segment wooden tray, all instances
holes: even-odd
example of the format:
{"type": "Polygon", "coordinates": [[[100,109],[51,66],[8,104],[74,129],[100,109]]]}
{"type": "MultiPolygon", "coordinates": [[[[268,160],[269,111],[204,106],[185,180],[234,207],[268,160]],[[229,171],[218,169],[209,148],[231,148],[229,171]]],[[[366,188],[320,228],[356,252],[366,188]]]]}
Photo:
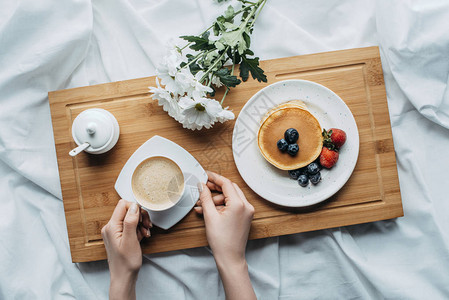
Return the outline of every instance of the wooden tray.
{"type": "MultiPolygon", "coordinates": [[[[270,60],[261,62],[261,67],[265,70],[268,80],[266,84],[250,80],[231,91],[226,99],[226,103],[237,115],[247,100],[259,90],[268,84],[285,79],[306,79],[322,84],[337,93],[348,105],[356,120],[360,136],[360,152],[357,165],[349,181],[338,193],[322,204],[307,210],[295,210],[279,207],[257,196],[243,181],[234,164],[231,146],[234,121],[216,125],[213,129],[193,132],[185,129],[165,113],[150,97],[148,86],[155,85],[154,77],[150,77],[50,92],[49,97],[61,184],[70,245],[73,263],[106,259],[106,254],[100,232],[101,228],[107,223],[119,198],[114,189],[114,184],[121,169],[132,153],[145,141],[157,134],[167,138],[182,146],[196,158],[204,168],[220,173],[238,184],[256,210],[250,233],[250,239],[256,239],[381,220],[403,216],[395,155],[380,58],[377,46],[270,60]],[[74,159],[67,153],[76,146],[71,137],[71,125],[74,119],[81,111],[94,107],[104,108],[114,114],[119,123],[121,132],[119,141],[113,150],[103,155],[90,155],[83,152],[74,159]]],[[[207,245],[202,217],[191,211],[182,221],[168,231],[157,229],[153,230],[151,239],[142,243],[143,253],[152,253],[203,246],[207,245]]],[[[221,99],[222,92],[215,97],[221,99]]]]}

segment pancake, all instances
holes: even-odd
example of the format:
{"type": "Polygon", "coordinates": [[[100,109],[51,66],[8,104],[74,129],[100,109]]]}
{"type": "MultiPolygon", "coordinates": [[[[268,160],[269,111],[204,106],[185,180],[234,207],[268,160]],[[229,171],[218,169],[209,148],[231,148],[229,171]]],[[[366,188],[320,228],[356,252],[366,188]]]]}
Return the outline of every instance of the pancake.
{"type": "Polygon", "coordinates": [[[311,163],[318,157],[321,152],[323,143],[322,138],[322,130],[318,121],[307,109],[304,103],[299,100],[296,100],[284,103],[270,110],[263,119],[258,134],[258,145],[261,152],[265,159],[277,168],[284,170],[292,170],[304,167],[311,163]],[[299,150],[295,157],[280,151],[277,146],[277,141],[284,137],[284,132],[289,128],[295,128],[299,133],[299,138],[297,142],[299,146],[299,150]]]}
{"type": "Polygon", "coordinates": [[[262,118],[261,124],[274,112],[280,109],[291,107],[297,107],[302,109],[307,110],[307,108],[305,104],[300,100],[291,100],[273,108],[267,112],[263,119],[262,118]]]}

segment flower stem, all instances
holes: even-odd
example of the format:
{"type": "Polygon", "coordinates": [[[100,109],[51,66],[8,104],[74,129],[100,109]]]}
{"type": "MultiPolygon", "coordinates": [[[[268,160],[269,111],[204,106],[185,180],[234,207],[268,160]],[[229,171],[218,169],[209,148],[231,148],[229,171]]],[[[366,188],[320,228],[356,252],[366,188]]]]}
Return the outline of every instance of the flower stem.
{"type": "Polygon", "coordinates": [[[195,62],[209,53],[215,50],[216,49],[212,49],[212,50],[207,51],[197,54],[194,59],[193,59],[184,66],[183,68],[185,68],[189,66],[195,62]]]}
{"type": "Polygon", "coordinates": [[[223,52],[208,69],[200,80],[200,83],[202,83],[207,76],[213,69],[221,60],[226,53],[230,46],[227,46],[224,50],[223,52]]]}
{"type": "Polygon", "coordinates": [[[251,8],[252,10],[252,6],[256,5],[256,3],[254,3],[249,6],[243,8],[234,13],[234,17],[243,12],[251,8]]]}
{"type": "Polygon", "coordinates": [[[229,87],[225,87],[227,88],[220,103],[222,105],[224,100],[226,97],[230,89],[229,87]]]}
{"type": "MultiPolygon", "coordinates": [[[[230,89],[228,86],[227,88],[220,103],[222,105],[230,89]]],[[[235,65],[233,62],[231,70],[231,75],[234,75],[234,71],[235,65]]],[[[234,51],[234,60],[235,62],[236,51],[234,51]]]]}
{"type": "Polygon", "coordinates": [[[268,0],[262,0],[262,5],[259,10],[259,6],[257,9],[256,7],[256,11],[258,8],[258,11],[253,21],[251,22],[250,27],[252,27],[259,15],[265,5],[267,1],[268,0]]]}

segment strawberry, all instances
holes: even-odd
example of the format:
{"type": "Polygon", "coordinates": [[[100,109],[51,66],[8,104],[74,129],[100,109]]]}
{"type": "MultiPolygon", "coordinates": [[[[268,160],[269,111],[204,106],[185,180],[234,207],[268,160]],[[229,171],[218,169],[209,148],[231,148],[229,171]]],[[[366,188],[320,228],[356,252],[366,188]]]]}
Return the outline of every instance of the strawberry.
{"type": "Polygon", "coordinates": [[[338,151],[341,146],[346,142],[346,134],[343,130],[335,128],[331,128],[328,132],[324,128],[322,133],[323,139],[323,143],[324,147],[327,147],[328,149],[338,151]]]}
{"type": "Polygon", "coordinates": [[[335,146],[338,148],[342,147],[343,145],[346,141],[346,134],[343,130],[335,128],[332,128],[328,131],[332,134],[331,135],[330,137],[335,146]]]}
{"type": "Polygon", "coordinates": [[[324,147],[323,146],[321,153],[319,157],[320,164],[324,167],[329,169],[333,167],[336,163],[338,160],[339,154],[337,151],[329,149],[330,148],[324,147]]]}

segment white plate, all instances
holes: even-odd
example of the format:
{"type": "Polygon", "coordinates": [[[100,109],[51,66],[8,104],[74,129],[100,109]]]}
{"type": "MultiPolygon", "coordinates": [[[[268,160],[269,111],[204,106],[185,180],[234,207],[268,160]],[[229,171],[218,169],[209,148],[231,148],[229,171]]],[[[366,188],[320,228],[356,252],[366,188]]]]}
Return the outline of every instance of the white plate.
{"type": "Polygon", "coordinates": [[[163,229],[168,229],[178,222],[192,209],[199,197],[198,183],[207,183],[207,175],[205,171],[196,159],[182,147],[171,141],[162,137],[156,135],[151,138],[136,150],[128,160],[122,169],[115,184],[115,188],[119,195],[124,199],[131,202],[137,202],[133,195],[131,183],[132,175],[136,167],[144,160],[153,156],[162,156],[172,159],[180,168],[184,177],[185,189],[181,198],[177,204],[168,210],[158,212],[152,211],[148,211],[153,224],[163,229]]]}
{"type": "Polygon", "coordinates": [[[269,85],[258,92],[248,101],[242,109],[236,121],[233,133],[232,147],[234,159],[240,174],[250,188],[263,198],[276,204],[289,207],[305,207],[324,201],[336,193],[347,182],[353,171],[357,161],[359,150],[359,137],[356,122],[351,112],[342,99],[328,88],[314,82],[302,80],[286,80],[269,85]],[[347,135],[347,140],[340,150],[338,163],[330,170],[325,169],[321,171],[322,181],[316,185],[310,184],[306,187],[300,187],[298,182],[290,178],[287,171],[283,171],[273,166],[263,158],[257,144],[257,135],[261,120],[270,109],[289,100],[302,100],[307,106],[309,110],[318,120],[322,128],[339,128],[345,131],[347,135]]]}

